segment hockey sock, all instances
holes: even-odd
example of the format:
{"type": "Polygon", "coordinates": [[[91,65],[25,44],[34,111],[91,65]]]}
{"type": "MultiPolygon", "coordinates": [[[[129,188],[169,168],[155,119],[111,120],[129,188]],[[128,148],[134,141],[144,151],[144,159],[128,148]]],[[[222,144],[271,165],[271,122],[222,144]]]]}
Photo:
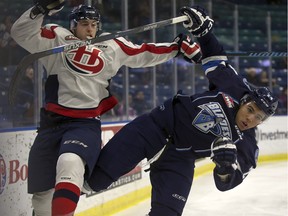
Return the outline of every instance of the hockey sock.
{"type": "Polygon", "coordinates": [[[73,216],[78,203],[80,194],[80,190],[79,187],[74,184],[66,182],[59,182],[61,183],[56,184],[52,202],[52,216],[73,216]]]}

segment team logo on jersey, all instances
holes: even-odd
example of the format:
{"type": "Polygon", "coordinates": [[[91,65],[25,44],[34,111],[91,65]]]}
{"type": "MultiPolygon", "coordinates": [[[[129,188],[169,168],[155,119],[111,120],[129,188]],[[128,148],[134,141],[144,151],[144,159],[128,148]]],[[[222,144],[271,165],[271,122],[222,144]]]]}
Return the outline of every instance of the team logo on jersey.
{"type": "Polygon", "coordinates": [[[233,108],[234,106],[234,102],[232,98],[228,95],[224,94],[222,94],[224,100],[228,108],[233,108]]]}
{"type": "Polygon", "coordinates": [[[193,119],[192,125],[202,132],[204,133],[208,133],[210,132],[216,136],[224,136],[229,138],[232,139],[232,134],[230,125],[225,113],[224,112],[220,104],[216,102],[211,102],[198,106],[201,110],[197,115],[194,120],[193,119]]]}
{"type": "Polygon", "coordinates": [[[93,46],[83,46],[76,49],[74,49],[67,52],[65,56],[65,60],[64,61],[66,66],[70,69],[79,73],[90,74],[95,74],[101,72],[104,67],[104,61],[102,57],[101,58],[101,53],[102,51],[93,46]]]}

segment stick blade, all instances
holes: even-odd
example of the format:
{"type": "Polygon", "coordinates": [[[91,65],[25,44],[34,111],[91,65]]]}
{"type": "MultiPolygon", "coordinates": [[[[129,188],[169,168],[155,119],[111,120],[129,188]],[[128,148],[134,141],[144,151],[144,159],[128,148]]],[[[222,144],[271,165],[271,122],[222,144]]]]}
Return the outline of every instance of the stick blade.
{"type": "Polygon", "coordinates": [[[24,72],[28,66],[32,64],[37,58],[36,59],[34,55],[28,55],[24,57],[17,66],[17,67],[13,74],[9,85],[8,92],[8,100],[9,104],[13,106],[15,103],[16,97],[18,92],[19,86],[24,75],[24,72]]]}

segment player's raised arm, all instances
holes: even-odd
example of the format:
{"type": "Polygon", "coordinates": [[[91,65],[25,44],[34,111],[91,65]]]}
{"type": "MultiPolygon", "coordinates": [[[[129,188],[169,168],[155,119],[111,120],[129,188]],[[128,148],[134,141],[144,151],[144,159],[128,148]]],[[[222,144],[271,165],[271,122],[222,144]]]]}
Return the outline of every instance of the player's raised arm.
{"type": "MultiPolygon", "coordinates": [[[[42,27],[44,16],[46,15],[50,16],[58,12],[63,9],[64,5],[64,0],[34,0],[34,7],[30,8],[25,12],[16,20],[11,29],[11,35],[14,40],[21,46],[31,53],[37,52],[37,51],[46,49],[52,45],[48,41],[44,43],[40,41],[45,37],[43,33],[45,31],[42,27]]],[[[53,27],[51,25],[46,27],[46,34],[49,30],[53,35],[53,30],[59,25],[54,24],[53,27]]],[[[53,39],[50,35],[49,39],[53,39]]]]}
{"type": "Polygon", "coordinates": [[[222,46],[215,37],[212,33],[214,22],[207,14],[203,8],[197,6],[193,7],[183,7],[179,10],[183,15],[187,15],[190,21],[183,21],[183,25],[193,36],[197,38],[200,44],[201,49],[202,53],[202,64],[212,60],[216,60],[220,61],[227,60],[226,54],[222,46]]]}
{"type": "MultiPolygon", "coordinates": [[[[242,79],[231,65],[229,64],[227,56],[224,49],[222,45],[215,36],[212,31],[214,22],[207,14],[204,9],[198,6],[192,7],[182,7],[180,10],[181,13],[188,16],[189,20],[183,22],[183,26],[196,38],[200,45],[202,54],[202,59],[201,63],[206,76],[209,80],[210,84],[209,88],[212,89],[218,88],[224,90],[236,85],[245,88],[245,86],[242,79]],[[226,81],[229,80],[229,82],[226,81]]],[[[238,95],[231,95],[234,96],[238,95]]]]}

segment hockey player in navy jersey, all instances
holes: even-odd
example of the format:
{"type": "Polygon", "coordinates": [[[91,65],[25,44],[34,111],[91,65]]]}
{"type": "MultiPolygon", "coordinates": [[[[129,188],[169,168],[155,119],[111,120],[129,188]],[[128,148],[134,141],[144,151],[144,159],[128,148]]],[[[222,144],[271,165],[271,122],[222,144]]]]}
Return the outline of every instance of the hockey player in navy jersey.
{"type": "Polygon", "coordinates": [[[227,191],[240,184],[248,174],[250,170],[256,167],[258,155],[258,149],[255,137],[255,127],[275,113],[278,101],[267,88],[252,88],[229,64],[223,48],[212,33],[213,20],[207,16],[204,10],[199,7],[183,7],[180,12],[188,16],[190,20],[183,23],[184,27],[198,39],[203,55],[202,64],[205,74],[209,81],[209,91],[200,94],[190,95],[185,95],[180,92],[172,98],[150,112],[137,118],[123,127],[106,145],[101,152],[96,166],[87,184],[93,191],[99,191],[106,188],[114,181],[131,170],[144,158],[151,159],[156,155],[160,157],[150,165],[150,178],[152,186],[151,208],[149,216],[180,216],[187,200],[193,179],[195,161],[201,158],[210,157],[215,164],[213,172],[216,187],[221,191],[227,191]],[[156,153],[163,151],[160,156],[156,153]]]}
{"type": "MultiPolygon", "coordinates": [[[[95,44],[75,48],[66,52],[52,55],[39,59],[46,69],[48,77],[45,86],[45,104],[41,110],[40,123],[37,136],[29,154],[28,193],[33,194],[32,205],[37,216],[73,216],[76,208],[84,181],[88,179],[98,158],[101,147],[101,127],[100,116],[115,106],[118,102],[111,94],[109,90],[110,81],[122,65],[130,67],[150,67],[167,61],[177,56],[185,56],[186,60],[198,62],[201,58],[201,53],[198,45],[189,41],[186,35],[180,35],[173,42],[165,43],[144,43],[140,45],[136,45],[122,37],[95,44]]],[[[64,7],[64,0],[32,0],[36,4],[24,13],[13,25],[11,34],[17,43],[30,52],[33,53],[55,47],[74,43],[95,37],[100,27],[100,13],[93,7],[82,4],[71,12],[69,20],[71,29],[67,29],[55,24],[49,24],[42,26],[45,15],[53,15],[64,7]]]]}

